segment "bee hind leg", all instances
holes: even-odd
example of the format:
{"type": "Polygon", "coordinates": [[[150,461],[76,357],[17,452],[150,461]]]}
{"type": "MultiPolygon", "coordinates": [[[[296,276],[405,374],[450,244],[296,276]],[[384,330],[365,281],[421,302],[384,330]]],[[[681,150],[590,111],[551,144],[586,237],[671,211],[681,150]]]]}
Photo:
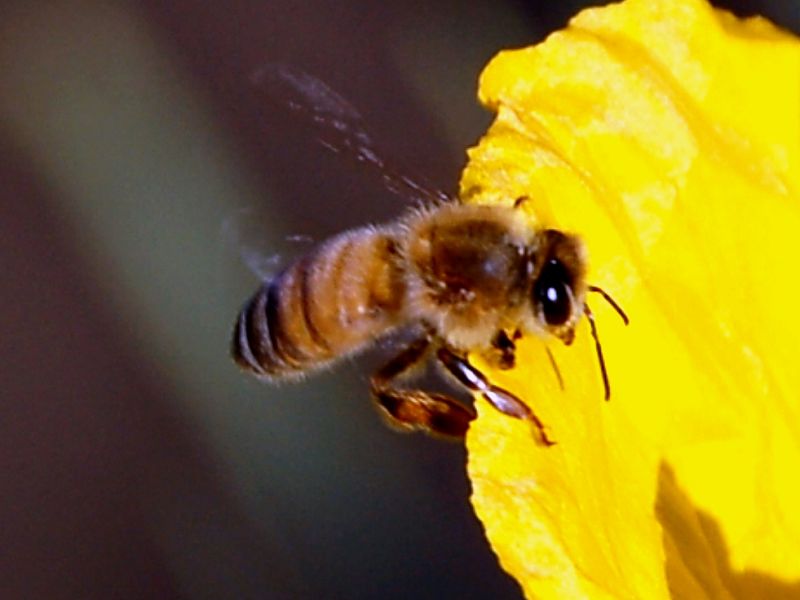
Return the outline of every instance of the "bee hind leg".
{"type": "Polygon", "coordinates": [[[406,389],[395,386],[393,382],[419,363],[425,357],[431,342],[427,336],[414,342],[378,370],[371,378],[371,395],[390,426],[402,431],[419,431],[445,438],[463,438],[471,421],[475,418],[475,413],[471,408],[446,395],[415,389],[406,389]]]}
{"type": "Polygon", "coordinates": [[[437,349],[437,358],[444,367],[463,385],[471,391],[481,393],[483,397],[499,411],[509,416],[530,421],[536,427],[540,442],[547,447],[556,444],[547,435],[543,423],[524,402],[511,393],[490,383],[481,372],[470,364],[465,357],[460,356],[450,349],[444,346],[437,349]]]}

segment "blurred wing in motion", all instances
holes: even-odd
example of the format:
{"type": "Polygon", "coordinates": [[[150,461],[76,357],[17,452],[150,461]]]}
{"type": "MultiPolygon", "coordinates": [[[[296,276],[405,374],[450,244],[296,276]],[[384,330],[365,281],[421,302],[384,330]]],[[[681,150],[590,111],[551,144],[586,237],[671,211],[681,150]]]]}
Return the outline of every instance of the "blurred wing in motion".
{"type": "Polygon", "coordinates": [[[371,137],[364,128],[361,115],[351,104],[320,80],[296,68],[280,63],[266,63],[251,76],[252,82],[266,93],[273,100],[312,123],[317,131],[317,140],[325,147],[334,152],[353,156],[357,161],[369,165],[377,171],[386,188],[396,195],[415,201],[429,202],[452,201],[451,197],[443,191],[432,186],[425,185],[389,167],[377,151],[371,137]]]}
{"type": "Polygon", "coordinates": [[[289,262],[308,251],[316,241],[310,236],[302,234],[289,235],[281,238],[265,237],[265,232],[271,231],[273,227],[271,213],[251,207],[239,209],[227,216],[221,223],[219,236],[226,255],[238,255],[243,264],[262,281],[269,281],[289,262]]]}

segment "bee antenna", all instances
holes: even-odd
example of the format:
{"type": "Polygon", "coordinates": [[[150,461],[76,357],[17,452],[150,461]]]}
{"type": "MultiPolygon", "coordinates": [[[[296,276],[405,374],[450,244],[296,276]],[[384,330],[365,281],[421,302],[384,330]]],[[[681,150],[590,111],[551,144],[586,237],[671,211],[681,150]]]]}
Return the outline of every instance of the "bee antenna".
{"type": "MultiPolygon", "coordinates": [[[[592,335],[595,342],[596,351],[601,370],[605,393],[605,401],[610,400],[610,386],[604,359],[595,321],[594,316],[588,305],[584,303],[583,311],[589,321],[592,335]]],[[[599,287],[590,285],[587,291],[598,293],[614,308],[621,318],[626,326],[629,324],[629,319],[624,311],[609,294],[599,287]]]]}
{"type": "Polygon", "coordinates": [[[622,319],[626,327],[629,323],[629,319],[624,311],[609,294],[599,287],[591,285],[588,287],[588,291],[598,293],[612,306],[622,319]]]}
{"type": "Polygon", "coordinates": [[[583,311],[589,321],[592,335],[595,341],[596,351],[601,371],[605,393],[604,397],[607,402],[610,398],[610,386],[604,359],[593,313],[586,303],[584,303],[583,311]]]}

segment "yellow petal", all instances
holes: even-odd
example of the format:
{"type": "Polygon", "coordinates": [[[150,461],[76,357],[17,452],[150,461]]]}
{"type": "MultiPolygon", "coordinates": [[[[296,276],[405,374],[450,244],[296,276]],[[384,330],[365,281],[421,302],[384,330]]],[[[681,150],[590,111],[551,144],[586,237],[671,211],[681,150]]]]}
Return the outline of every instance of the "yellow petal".
{"type": "Polygon", "coordinates": [[[699,0],[631,0],[583,12],[539,46],[499,53],[480,77],[480,100],[498,113],[487,135],[473,148],[460,185],[464,201],[507,204],[524,195],[531,199],[522,205],[537,227],[555,227],[579,234],[586,242],[591,261],[589,280],[609,292],[632,318],[627,329],[601,297],[588,298],[597,321],[612,387],[612,401],[604,404],[602,383],[588,325],[584,319],[570,348],[553,339],[523,339],[516,369],[496,373],[476,355],[471,359],[497,383],[523,398],[546,424],[556,447],[539,446],[530,428],[478,401],[479,417],[468,434],[469,472],[473,485],[473,503],[503,567],[519,580],[529,598],[800,598],[800,322],[797,309],[800,223],[800,41],[760,18],[740,20],[699,0]],[[565,382],[562,390],[544,348],[549,346],[565,382]]]}

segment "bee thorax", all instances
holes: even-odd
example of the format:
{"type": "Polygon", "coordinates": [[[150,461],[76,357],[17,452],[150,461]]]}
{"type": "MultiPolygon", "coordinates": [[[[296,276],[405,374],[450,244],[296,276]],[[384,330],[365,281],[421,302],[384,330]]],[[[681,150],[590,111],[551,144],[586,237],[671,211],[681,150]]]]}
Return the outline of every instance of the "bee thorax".
{"type": "Polygon", "coordinates": [[[521,320],[526,307],[525,296],[529,278],[525,250],[531,240],[530,231],[513,211],[491,207],[454,205],[438,210],[435,214],[424,213],[409,220],[405,249],[408,293],[408,310],[433,327],[453,348],[470,349],[488,346],[497,329],[521,320]]]}

